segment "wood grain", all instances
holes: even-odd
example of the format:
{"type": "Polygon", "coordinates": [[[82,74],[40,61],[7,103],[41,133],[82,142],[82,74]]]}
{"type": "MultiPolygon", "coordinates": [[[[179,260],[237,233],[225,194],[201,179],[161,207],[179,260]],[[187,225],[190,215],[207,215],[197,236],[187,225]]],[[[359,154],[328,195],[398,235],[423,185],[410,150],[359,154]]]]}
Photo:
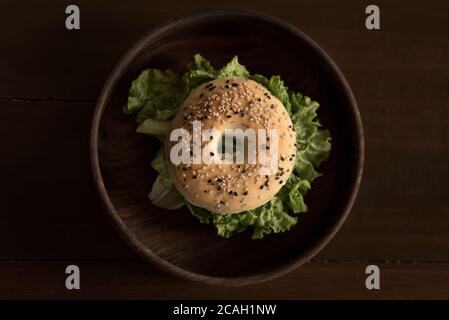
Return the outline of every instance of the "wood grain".
{"type": "MultiPolygon", "coordinates": [[[[27,260],[90,259],[126,260],[112,272],[91,268],[96,276],[108,275],[122,281],[117,290],[134,292],[142,297],[151,295],[147,290],[135,288],[136,282],[127,280],[137,257],[114,232],[96,201],[88,172],[89,165],[87,143],[91,116],[96,99],[108,73],[129,46],[153,26],[174,15],[217,6],[209,1],[186,1],[169,0],[152,5],[145,1],[94,3],[90,1],[78,1],[82,14],[82,28],[78,33],[64,30],[64,8],[70,2],[28,1],[26,8],[16,1],[2,1],[0,13],[0,144],[3,148],[0,160],[2,184],[1,191],[3,203],[0,227],[0,256],[2,260],[19,259],[25,264],[27,260]]],[[[449,191],[448,147],[449,135],[448,120],[449,44],[446,1],[376,1],[381,9],[381,31],[371,32],[364,30],[364,8],[369,2],[347,1],[336,7],[333,1],[269,1],[245,2],[229,0],[226,6],[259,10],[287,20],[307,33],[327,51],[345,74],[357,99],[364,123],[366,146],[366,156],[364,178],[356,204],[343,228],[316,259],[336,261],[328,268],[345,270],[346,264],[359,259],[376,261],[433,262],[416,265],[414,282],[400,282],[396,294],[411,293],[406,297],[432,297],[433,287],[436,297],[441,297],[445,284],[439,276],[449,268],[449,208],[447,198],[449,191]]],[[[320,289],[320,273],[313,268],[307,275],[311,280],[301,287],[316,293],[313,297],[363,297],[361,293],[345,286],[345,292],[332,288],[320,289]]],[[[14,285],[24,291],[10,291],[14,279],[20,280],[21,268],[12,267],[0,274],[11,279],[7,288],[4,280],[0,281],[0,292],[15,292],[14,297],[37,295],[24,283],[16,281],[14,285]]],[[[289,284],[298,274],[294,273],[272,287],[267,284],[275,298],[292,289],[289,284]]],[[[151,271],[141,271],[141,277],[162,277],[161,283],[173,278],[151,271]]],[[[348,268],[340,274],[350,285],[354,269],[348,268]]],[[[38,297],[43,298],[60,294],[42,287],[38,297]]],[[[44,267],[39,274],[47,278],[60,270],[44,267]]],[[[256,291],[251,287],[240,289],[242,293],[256,291]]],[[[103,295],[98,288],[97,297],[103,295]]]]}
{"type": "Polygon", "coordinates": [[[6,200],[2,213],[0,240],[1,259],[78,258],[108,258],[115,257],[130,258],[135,257],[111,228],[100,209],[89,172],[90,168],[88,153],[90,125],[94,103],[48,102],[21,102],[1,101],[0,134],[3,154],[8,156],[1,157],[2,199],[6,200]],[[64,139],[54,139],[59,136],[64,139]]]}
{"type": "Polygon", "coordinates": [[[447,284],[449,280],[449,270],[446,265],[435,263],[377,263],[382,271],[379,290],[366,290],[365,285],[365,274],[366,262],[317,262],[309,263],[283,277],[261,284],[237,288],[208,285],[177,278],[156,269],[146,262],[115,261],[114,263],[102,261],[72,261],[18,261],[0,262],[0,282],[2,286],[0,293],[0,299],[130,299],[299,299],[405,299],[419,297],[425,299],[447,299],[449,295],[447,284]],[[64,286],[65,276],[64,270],[68,264],[77,264],[81,270],[80,290],[66,290],[64,286]],[[11,274],[20,277],[21,281],[11,278],[11,274]]]}

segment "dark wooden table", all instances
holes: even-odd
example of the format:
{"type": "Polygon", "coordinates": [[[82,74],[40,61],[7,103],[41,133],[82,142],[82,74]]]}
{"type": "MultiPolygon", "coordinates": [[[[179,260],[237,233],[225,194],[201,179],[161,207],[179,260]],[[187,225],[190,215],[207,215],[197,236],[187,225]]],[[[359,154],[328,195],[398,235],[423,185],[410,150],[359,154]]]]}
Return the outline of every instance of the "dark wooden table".
{"type": "Polygon", "coordinates": [[[113,1],[95,2],[78,0],[81,13],[81,29],[75,32],[65,29],[65,11],[68,1],[3,1],[0,5],[0,147],[1,206],[0,229],[0,298],[332,298],[449,298],[449,4],[445,1],[375,1],[381,10],[381,31],[365,30],[365,7],[371,2],[299,1],[226,1],[226,7],[243,8],[266,12],[289,21],[312,37],[328,52],[345,74],[358,101],[364,124],[366,147],[365,172],[358,199],[349,219],[333,241],[309,263],[284,277],[263,284],[240,288],[228,288],[204,285],[176,278],[160,271],[141,259],[120,239],[100,209],[91,179],[88,151],[88,139],[92,113],[104,80],[122,54],[146,31],[173,15],[224,4],[207,1],[113,1]],[[81,269],[81,290],[65,290],[65,266],[76,263],[81,269]],[[381,271],[381,290],[365,290],[365,266],[377,264],[381,271]]]}

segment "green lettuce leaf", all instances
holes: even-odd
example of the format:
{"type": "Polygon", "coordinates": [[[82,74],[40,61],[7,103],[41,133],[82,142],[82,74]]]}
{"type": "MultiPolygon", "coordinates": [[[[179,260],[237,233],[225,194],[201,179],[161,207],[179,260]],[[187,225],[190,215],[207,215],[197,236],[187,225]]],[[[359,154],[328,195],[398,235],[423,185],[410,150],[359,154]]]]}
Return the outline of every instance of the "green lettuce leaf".
{"type": "Polygon", "coordinates": [[[174,186],[169,187],[165,186],[160,174],[156,179],[148,196],[150,200],[154,205],[165,209],[172,210],[178,209],[182,207],[186,203],[184,199],[174,186]]]}
{"type": "Polygon", "coordinates": [[[182,79],[187,91],[189,91],[194,88],[204,83],[214,79],[217,77],[217,72],[212,66],[208,60],[207,60],[199,54],[197,54],[193,57],[193,61],[188,65],[188,71],[183,75],[182,79]]]}
{"type": "Polygon", "coordinates": [[[283,232],[288,231],[291,227],[297,223],[297,217],[290,216],[284,209],[283,202],[277,197],[273,197],[268,203],[258,208],[236,214],[215,214],[201,208],[188,204],[187,206],[192,214],[199,219],[200,223],[207,223],[212,222],[217,230],[217,233],[221,236],[228,238],[234,234],[242,232],[249,227],[254,227],[252,239],[261,239],[266,234],[283,232]]]}
{"type": "Polygon", "coordinates": [[[290,176],[285,185],[281,189],[277,195],[290,210],[294,213],[301,213],[307,211],[307,206],[304,201],[304,196],[311,187],[311,186],[308,180],[302,179],[293,173],[290,176]]]}
{"type": "Polygon", "coordinates": [[[190,90],[198,86],[203,83],[210,81],[219,77],[248,77],[249,73],[245,66],[240,64],[236,55],[228,64],[217,70],[210,64],[211,63],[199,54],[197,54],[193,57],[193,61],[188,65],[188,71],[184,74],[182,78],[184,83],[187,90],[190,90]]]}
{"type": "Polygon", "coordinates": [[[181,77],[177,74],[169,70],[163,71],[155,69],[147,69],[142,72],[137,79],[132,82],[129,92],[128,102],[124,109],[125,113],[137,114],[137,122],[141,123],[148,118],[152,118],[156,120],[167,120],[173,117],[186,95],[186,91],[183,85],[181,77]]]}
{"type": "Polygon", "coordinates": [[[151,165],[158,173],[160,177],[161,181],[161,183],[165,186],[172,186],[173,184],[169,175],[169,174],[164,157],[164,155],[163,148],[160,148],[156,154],[156,155],[153,160],[152,159],[151,165]]]}
{"type": "Polygon", "coordinates": [[[268,89],[272,94],[280,100],[289,112],[291,108],[289,96],[288,89],[284,84],[280,77],[276,75],[269,79],[262,75],[257,74],[250,76],[250,80],[251,79],[258,82],[268,89]]]}
{"type": "Polygon", "coordinates": [[[240,64],[236,55],[229,63],[224,66],[218,71],[218,76],[216,77],[248,77],[249,73],[245,66],[240,64]]]}
{"type": "Polygon", "coordinates": [[[316,101],[312,101],[310,98],[294,92],[290,92],[291,109],[290,114],[296,133],[296,137],[298,148],[294,171],[300,178],[311,182],[316,178],[320,176],[316,169],[328,158],[331,148],[331,140],[330,131],[319,129],[321,125],[317,119],[317,110],[320,106],[316,101]]]}
{"type": "Polygon", "coordinates": [[[170,125],[170,121],[166,121],[156,120],[152,118],[149,118],[145,120],[137,127],[136,132],[145,134],[157,137],[160,136],[165,136],[168,130],[170,125]]]}
{"type": "Polygon", "coordinates": [[[155,157],[151,163],[152,167],[159,173],[153,185],[148,197],[152,202],[156,206],[171,210],[177,209],[181,207],[185,204],[185,200],[179,193],[176,189],[172,182],[167,168],[165,162],[163,154],[163,149],[161,148],[157,153],[155,157]]]}

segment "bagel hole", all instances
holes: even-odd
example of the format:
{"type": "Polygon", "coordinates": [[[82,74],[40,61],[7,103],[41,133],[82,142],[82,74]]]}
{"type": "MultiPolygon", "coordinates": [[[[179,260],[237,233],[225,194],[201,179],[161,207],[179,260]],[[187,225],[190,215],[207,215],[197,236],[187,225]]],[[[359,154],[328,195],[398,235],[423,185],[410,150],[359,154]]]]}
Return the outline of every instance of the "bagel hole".
{"type": "Polygon", "coordinates": [[[221,159],[224,160],[230,159],[234,163],[248,163],[248,137],[237,137],[232,134],[228,134],[224,133],[219,140],[217,147],[217,152],[221,159]],[[239,161],[241,157],[238,157],[239,154],[243,154],[243,162],[239,161]],[[232,141],[231,145],[228,141],[228,146],[226,143],[227,140],[232,141]]]}

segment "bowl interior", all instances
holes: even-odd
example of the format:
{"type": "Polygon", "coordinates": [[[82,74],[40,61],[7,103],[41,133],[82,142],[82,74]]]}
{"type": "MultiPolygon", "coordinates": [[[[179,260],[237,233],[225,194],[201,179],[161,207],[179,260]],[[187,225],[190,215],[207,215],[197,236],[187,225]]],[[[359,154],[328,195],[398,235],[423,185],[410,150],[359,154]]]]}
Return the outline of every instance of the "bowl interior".
{"type": "Polygon", "coordinates": [[[98,134],[98,156],[101,174],[108,196],[114,207],[113,215],[117,215],[125,227],[124,237],[135,237],[143,248],[148,249],[166,261],[189,272],[208,276],[229,278],[254,276],[279,271],[305,261],[327,240],[346,215],[357,187],[357,179],[361,165],[360,155],[361,141],[354,105],[338,73],[310,43],[284,26],[253,15],[224,14],[212,16],[205,15],[174,21],[147,37],[141,50],[131,50],[128,54],[130,61],[113,84],[112,91],[104,93],[109,96],[100,120],[98,134]],[[147,198],[156,174],[149,164],[161,144],[157,140],[135,133],[136,126],[135,117],[123,114],[122,107],[126,102],[131,81],[145,68],[169,69],[183,74],[194,53],[201,53],[217,67],[227,62],[235,55],[251,72],[266,75],[280,75],[288,86],[320,102],[319,117],[324,128],[330,129],[333,140],[330,158],[319,168],[323,175],[314,182],[311,190],[305,198],[310,211],[300,215],[298,224],[286,233],[266,236],[263,240],[252,240],[250,232],[245,232],[226,239],[219,237],[212,226],[201,224],[185,209],[169,211],[153,206],[147,198]]]}

